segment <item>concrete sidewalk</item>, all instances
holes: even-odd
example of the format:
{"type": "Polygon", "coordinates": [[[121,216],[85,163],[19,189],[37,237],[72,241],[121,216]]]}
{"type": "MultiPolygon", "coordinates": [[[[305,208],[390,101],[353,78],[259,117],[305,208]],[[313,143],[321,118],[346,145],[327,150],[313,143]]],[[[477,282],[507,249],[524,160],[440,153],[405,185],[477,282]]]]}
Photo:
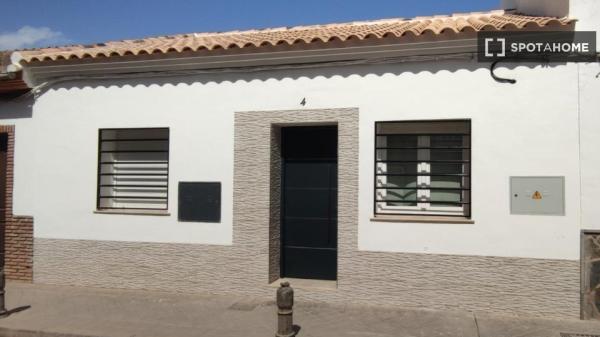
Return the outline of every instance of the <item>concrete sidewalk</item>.
{"type": "MultiPolygon", "coordinates": [[[[7,287],[7,309],[12,309],[30,305],[29,309],[14,314],[0,321],[0,336],[21,337],[66,336],[141,337],[232,336],[257,337],[274,336],[276,325],[275,303],[255,299],[229,296],[176,294],[156,292],[55,286],[9,283],[7,287]]],[[[600,333],[600,322],[585,322],[574,320],[523,319],[512,317],[503,317],[477,313],[422,310],[408,310],[355,306],[338,306],[304,303],[299,289],[296,298],[294,322],[300,326],[299,337],[319,336],[418,337],[561,337],[560,333],[572,333],[587,336],[600,333]]]]}

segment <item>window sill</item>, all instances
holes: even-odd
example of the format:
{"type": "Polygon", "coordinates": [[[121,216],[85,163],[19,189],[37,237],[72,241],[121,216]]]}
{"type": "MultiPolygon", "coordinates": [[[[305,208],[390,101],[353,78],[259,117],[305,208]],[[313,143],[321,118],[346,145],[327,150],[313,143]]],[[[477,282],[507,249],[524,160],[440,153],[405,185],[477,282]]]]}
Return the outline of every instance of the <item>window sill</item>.
{"type": "Polygon", "coordinates": [[[112,210],[106,209],[98,209],[93,212],[96,214],[108,214],[131,215],[139,215],[160,216],[170,216],[170,213],[166,210],[120,210],[110,209],[112,210]]]}
{"type": "Polygon", "coordinates": [[[443,216],[434,216],[412,215],[378,215],[369,219],[373,222],[385,222],[408,223],[435,223],[458,224],[472,224],[476,223],[472,219],[463,217],[443,216]]]}

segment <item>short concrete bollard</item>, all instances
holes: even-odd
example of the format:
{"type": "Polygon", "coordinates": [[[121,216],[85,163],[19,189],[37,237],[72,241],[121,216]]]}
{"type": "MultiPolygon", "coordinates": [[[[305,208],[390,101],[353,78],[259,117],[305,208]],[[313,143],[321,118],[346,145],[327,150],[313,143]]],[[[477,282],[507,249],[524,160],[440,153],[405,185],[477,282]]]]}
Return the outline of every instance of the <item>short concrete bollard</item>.
{"type": "Polygon", "coordinates": [[[282,282],[281,287],[277,289],[276,302],[278,309],[278,329],[275,337],[289,337],[294,336],[295,333],[293,329],[293,313],[294,291],[290,286],[289,282],[282,282]]]}

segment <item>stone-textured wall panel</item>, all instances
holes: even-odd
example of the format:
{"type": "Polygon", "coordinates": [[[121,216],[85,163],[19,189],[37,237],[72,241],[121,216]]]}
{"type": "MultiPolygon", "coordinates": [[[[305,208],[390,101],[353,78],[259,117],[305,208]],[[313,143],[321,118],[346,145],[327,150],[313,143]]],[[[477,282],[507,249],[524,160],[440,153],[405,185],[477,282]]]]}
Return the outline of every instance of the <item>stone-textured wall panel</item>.
{"type": "Polygon", "coordinates": [[[567,317],[576,318],[579,314],[579,261],[493,257],[369,252],[358,252],[353,258],[355,268],[351,283],[353,288],[358,284],[387,284],[388,288],[384,292],[384,287],[374,287],[364,291],[356,291],[356,300],[360,302],[376,297],[383,303],[401,302],[403,306],[448,309],[478,310],[510,314],[522,314],[549,317],[567,317]],[[370,273],[358,272],[362,268],[368,269],[370,273]]]}
{"type": "MultiPolygon", "coordinates": [[[[298,301],[318,301],[383,305],[416,308],[476,310],[508,314],[521,314],[546,317],[579,317],[579,262],[573,261],[492,257],[369,252],[355,252],[349,260],[339,258],[346,272],[339,280],[337,289],[297,289],[298,301]]],[[[258,252],[248,251],[246,256],[232,246],[211,246],[188,244],[133,243],[128,242],[42,239],[35,238],[35,283],[65,284],[115,288],[127,288],[187,292],[207,292],[244,294],[272,299],[275,288],[268,286],[267,269],[260,270],[262,264],[247,264],[248,260],[259,256],[258,252]]]]}
{"type": "Polygon", "coordinates": [[[280,219],[281,215],[280,211],[281,191],[281,171],[282,167],[281,152],[281,127],[271,127],[270,172],[270,212],[269,235],[269,282],[274,282],[280,277],[280,244],[281,240],[280,225],[280,219]]]}

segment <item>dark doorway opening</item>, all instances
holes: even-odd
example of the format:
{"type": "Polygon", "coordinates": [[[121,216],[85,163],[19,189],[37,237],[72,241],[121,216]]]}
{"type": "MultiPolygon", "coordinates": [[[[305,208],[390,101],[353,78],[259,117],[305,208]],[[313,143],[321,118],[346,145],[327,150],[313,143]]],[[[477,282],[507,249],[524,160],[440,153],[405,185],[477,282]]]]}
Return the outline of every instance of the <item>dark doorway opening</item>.
{"type": "Polygon", "coordinates": [[[337,126],[313,126],[309,127],[283,127],[281,132],[282,148],[281,241],[281,277],[333,280],[337,277],[337,132],[337,126]]]}

